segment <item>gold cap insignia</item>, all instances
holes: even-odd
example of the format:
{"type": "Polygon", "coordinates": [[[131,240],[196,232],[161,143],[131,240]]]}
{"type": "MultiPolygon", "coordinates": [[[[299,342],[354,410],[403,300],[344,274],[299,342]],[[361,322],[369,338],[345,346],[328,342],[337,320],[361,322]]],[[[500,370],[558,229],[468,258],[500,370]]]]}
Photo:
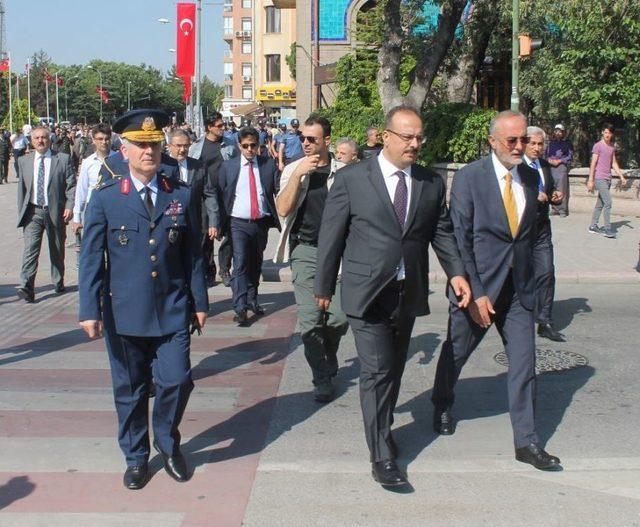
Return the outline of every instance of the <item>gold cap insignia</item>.
{"type": "Polygon", "coordinates": [[[151,116],[145,118],[142,124],[141,129],[144,131],[152,131],[156,130],[156,125],[153,117],[151,116]]]}

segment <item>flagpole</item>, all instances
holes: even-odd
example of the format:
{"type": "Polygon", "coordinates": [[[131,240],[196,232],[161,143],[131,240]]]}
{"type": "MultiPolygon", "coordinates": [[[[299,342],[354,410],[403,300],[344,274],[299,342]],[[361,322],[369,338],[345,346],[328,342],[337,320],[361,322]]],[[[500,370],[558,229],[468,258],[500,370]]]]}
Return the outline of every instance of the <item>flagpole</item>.
{"type": "Polygon", "coordinates": [[[49,128],[50,124],[50,118],[49,97],[49,82],[47,77],[45,77],[46,100],[47,121],[47,125],[49,128]]]}
{"type": "Polygon", "coordinates": [[[11,68],[11,60],[9,52],[7,55],[9,59],[8,76],[8,84],[9,92],[8,90],[9,100],[9,129],[13,132],[13,119],[12,96],[12,91],[11,68]]]}
{"type": "Polygon", "coordinates": [[[57,71],[55,75],[56,91],[56,122],[58,126],[60,122],[59,109],[59,92],[58,75],[57,71]]]}
{"type": "Polygon", "coordinates": [[[16,77],[16,96],[15,94],[16,99],[16,103],[18,103],[20,98],[19,87],[20,87],[19,80],[19,74],[17,74],[16,77]]]}
{"type": "Polygon", "coordinates": [[[202,134],[202,125],[200,117],[201,93],[201,22],[202,0],[198,0],[197,5],[196,22],[197,26],[196,33],[196,100],[195,104],[196,106],[195,110],[197,115],[195,120],[196,124],[196,134],[199,138],[202,134]]]}
{"type": "Polygon", "coordinates": [[[27,68],[27,82],[28,104],[28,122],[31,127],[31,94],[30,73],[30,59],[28,59],[27,68]]]}

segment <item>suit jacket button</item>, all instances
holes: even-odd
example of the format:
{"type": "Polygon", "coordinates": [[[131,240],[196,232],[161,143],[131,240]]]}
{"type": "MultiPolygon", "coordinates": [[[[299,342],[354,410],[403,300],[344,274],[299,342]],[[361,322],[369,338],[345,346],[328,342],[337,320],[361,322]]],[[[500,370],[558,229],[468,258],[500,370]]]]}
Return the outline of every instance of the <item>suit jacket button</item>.
{"type": "Polygon", "coordinates": [[[157,256],[155,255],[151,255],[150,259],[151,259],[152,262],[155,262],[157,260],[157,256]]]}
{"type": "Polygon", "coordinates": [[[156,242],[155,239],[150,239],[149,242],[150,245],[155,245],[156,242]]]}
{"type": "Polygon", "coordinates": [[[152,278],[156,278],[158,275],[157,271],[152,271],[151,274],[152,278]]]}
{"type": "Polygon", "coordinates": [[[150,225],[150,229],[154,229],[156,225],[155,226],[155,222],[151,222],[150,225]]]}

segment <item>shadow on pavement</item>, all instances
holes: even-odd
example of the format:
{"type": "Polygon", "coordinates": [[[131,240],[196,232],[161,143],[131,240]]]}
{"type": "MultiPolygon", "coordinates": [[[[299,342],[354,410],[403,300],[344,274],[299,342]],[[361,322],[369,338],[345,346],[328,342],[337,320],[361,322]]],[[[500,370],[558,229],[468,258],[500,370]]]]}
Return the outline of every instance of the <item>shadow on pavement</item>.
{"type": "Polygon", "coordinates": [[[45,355],[88,342],[86,335],[81,329],[74,329],[39,339],[20,345],[0,349],[0,366],[31,359],[45,355]]]}
{"type": "MultiPolygon", "coordinates": [[[[265,320],[271,315],[294,304],[294,296],[292,291],[283,291],[283,292],[259,294],[258,299],[259,304],[265,309],[265,315],[258,318],[250,315],[250,323],[259,320],[265,320]]],[[[229,298],[211,303],[208,317],[214,317],[217,315],[233,310],[231,291],[229,288],[229,298]]]]}
{"type": "Polygon", "coordinates": [[[35,489],[36,485],[30,481],[28,476],[19,476],[11,478],[6,484],[0,486],[0,510],[1,510],[7,507],[12,503],[25,497],[32,493],[35,489]]]}
{"type": "Polygon", "coordinates": [[[623,227],[634,230],[634,228],[629,220],[623,220],[621,221],[617,221],[611,222],[611,229],[616,233],[623,227]]]}
{"type": "Polygon", "coordinates": [[[561,331],[569,326],[572,322],[575,315],[583,313],[591,313],[592,309],[589,304],[589,299],[577,297],[553,302],[553,313],[554,327],[559,331],[561,331]]]}

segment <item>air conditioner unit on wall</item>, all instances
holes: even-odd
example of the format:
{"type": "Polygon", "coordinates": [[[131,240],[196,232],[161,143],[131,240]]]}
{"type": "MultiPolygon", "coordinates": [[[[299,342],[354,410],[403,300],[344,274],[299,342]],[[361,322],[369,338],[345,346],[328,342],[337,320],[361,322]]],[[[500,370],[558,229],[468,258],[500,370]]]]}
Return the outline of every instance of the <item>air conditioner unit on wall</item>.
{"type": "Polygon", "coordinates": [[[246,83],[251,82],[251,76],[243,76],[243,81],[246,83]]]}
{"type": "Polygon", "coordinates": [[[235,34],[236,37],[242,37],[243,33],[242,31],[236,31],[235,34]]]}
{"type": "Polygon", "coordinates": [[[243,36],[246,37],[251,37],[251,32],[250,30],[248,31],[242,31],[243,36]]]}

